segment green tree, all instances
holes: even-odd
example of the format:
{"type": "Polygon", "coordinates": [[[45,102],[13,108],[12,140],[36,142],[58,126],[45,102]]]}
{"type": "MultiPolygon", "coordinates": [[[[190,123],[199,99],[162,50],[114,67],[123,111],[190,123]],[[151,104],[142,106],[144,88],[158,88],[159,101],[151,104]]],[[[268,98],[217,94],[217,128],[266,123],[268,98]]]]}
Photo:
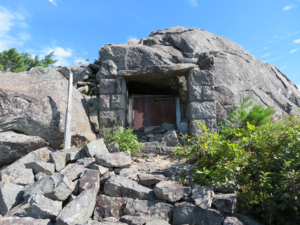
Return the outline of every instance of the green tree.
{"type": "Polygon", "coordinates": [[[15,48],[11,48],[11,49],[0,52],[0,71],[5,71],[16,72],[27,71],[31,69],[33,67],[39,66],[46,67],[53,66],[53,64],[58,61],[52,59],[54,52],[52,52],[47,55],[46,55],[44,59],[40,60],[38,56],[37,56],[33,59],[31,54],[27,53],[19,53],[15,48]]]}
{"type": "Polygon", "coordinates": [[[90,58],[85,59],[86,62],[88,63],[90,60],[90,58]]]}

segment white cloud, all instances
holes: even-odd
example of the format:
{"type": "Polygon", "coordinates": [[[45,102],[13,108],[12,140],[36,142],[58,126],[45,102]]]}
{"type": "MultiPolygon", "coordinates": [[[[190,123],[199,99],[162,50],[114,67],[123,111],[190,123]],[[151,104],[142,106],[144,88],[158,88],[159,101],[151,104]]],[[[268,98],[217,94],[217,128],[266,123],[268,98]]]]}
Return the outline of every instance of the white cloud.
{"type": "Polygon", "coordinates": [[[291,53],[293,53],[297,51],[297,49],[295,49],[290,52],[291,53]]]}
{"type": "Polygon", "coordinates": [[[191,4],[189,5],[193,7],[198,7],[199,6],[198,1],[199,0],[185,0],[189,2],[187,3],[191,4]]]}
{"type": "Polygon", "coordinates": [[[270,55],[269,53],[262,55],[262,57],[266,57],[270,55]]]}
{"type": "Polygon", "coordinates": [[[283,67],[280,68],[282,69],[287,68],[287,66],[283,66],[283,67]]]}
{"type": "Polygon", "coordinates": [[[27,33],[23,32],[19,32],[21,33],[18,33],[19,40],[20,39],[23,41],[29,40],[31,37],[31,35],[27,33]]]}
{"type": "Polygon", "coordinates": [[[292,41],[295,43],[300,43],[300,39],[296,40],[292,41]]]}
{"type": "Polygon", "coordinates": [[[286,6],[282,9],[285,10],[289,10],[295,7],[298,7],[295,5],[291,5],[293,4],[286,6]]]}
{"type": "Polygon", "coordinates": [[[53,0],[48,0],[49,2],[55,5],[57,5],[55,1],[53,0]]]}
{"type": "Polygon", "coordinates": [[[269,59],[265,61],[262,62],[266,63],[271,62],[278,59],[279,58],[275,58],[273,59],[269,59]]]}
{"type": "Polygon", "coordinates": [[[52,52],[54,52],[54,59],[59,60],[53,65],[58,66],[68,66],[72,64],[72,61],[73,49],[67,48],[65,49],[59,46],[55,46],[51,47],[47,46],[41,52],[43,53],[39,55],[40,58],[44,58],[45,56],[46,55],[52,52]]]}
{"type": "Polygon", "coordinates": [[[19,33],[16,37],[11,35],[11,31],[15,28],[23,29],[27,29],[29,27],[27,23],[26,24],[26,19],[29,15],[24,9],[20,8],[19,7],[18,11],[13,12],[1,6],[0,7],[0,51],[2,51],[10,48],[13,47],[21,46],[22,45],[24,41],[28,40],[31,36],[27,33],[23,32],[19,32],[19,33]]]}

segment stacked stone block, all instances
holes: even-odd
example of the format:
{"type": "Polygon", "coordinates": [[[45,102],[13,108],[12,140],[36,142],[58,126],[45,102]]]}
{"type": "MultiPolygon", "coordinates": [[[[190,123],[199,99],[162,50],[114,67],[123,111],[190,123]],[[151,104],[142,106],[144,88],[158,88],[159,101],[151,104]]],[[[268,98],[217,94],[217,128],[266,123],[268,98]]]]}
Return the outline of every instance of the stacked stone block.
{"type": "Polygon", "coordinates": [[[115,79],[101,79],[99,83],[99,94],[100,92],[99,100],[99,123],[100,127],[104,126],[106,127],[121,126],[125,127],[126,125],[127,98],[127,89],[125,79],[120,77],[115,79]]]}
{"type": "Polygon", "coordinates": [[[212,131],[216,131],[216,107],[215,100],[214,79],[213,81],[214,76],[212,70],[201,70],[198,68],[194,68],[189,72],[188,79],[188,100],[187,115],[189,122],[189,131],[190,135],[194,136],[198,133],[202,133],[202,131],[199,127],[195,120],[205,122],[206,126],[212,131]]]}

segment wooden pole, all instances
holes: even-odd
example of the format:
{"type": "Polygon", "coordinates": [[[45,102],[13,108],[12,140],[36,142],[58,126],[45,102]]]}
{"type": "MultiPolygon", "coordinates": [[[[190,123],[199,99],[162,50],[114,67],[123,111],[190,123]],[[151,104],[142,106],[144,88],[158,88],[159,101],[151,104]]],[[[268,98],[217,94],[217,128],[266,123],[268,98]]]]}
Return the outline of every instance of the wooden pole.
{"type": "Polygon", "coordinates": [[[71,147],[71,125],[72,107],[72,98],[73,80],[73,75],[70,69],[68,69],[69,71],[69,76],[68,93],[67,107],[65,121],[64,139],[64,149],[67,149],[71,147]]]}

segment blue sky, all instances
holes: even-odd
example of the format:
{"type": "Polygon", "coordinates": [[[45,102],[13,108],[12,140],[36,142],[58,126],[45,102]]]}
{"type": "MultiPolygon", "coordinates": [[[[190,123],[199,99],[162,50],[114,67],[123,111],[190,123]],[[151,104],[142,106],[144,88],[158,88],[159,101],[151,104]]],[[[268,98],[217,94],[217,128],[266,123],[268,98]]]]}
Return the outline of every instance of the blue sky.
{"type": "Polygon", "coordinates": [[[154,30],[164,29],[173,26],[198,27],[218,35],[226,37],[241,45],[254,56],[267,63],[273,64],[285,73],[296,85],[300,85],[300,0],[183,0],[155,0],[149,1],[141,0],[58,0],[0,0],[0,51],[14,47],[20,52],[27,52],[41,57],[54,50],[58,61],[57,65],[73,65],[89,57],[93,62],[98,56],[98,49],[107,43],[125,43],[130,36],[140,39],[147,36],[154,30]]]}

